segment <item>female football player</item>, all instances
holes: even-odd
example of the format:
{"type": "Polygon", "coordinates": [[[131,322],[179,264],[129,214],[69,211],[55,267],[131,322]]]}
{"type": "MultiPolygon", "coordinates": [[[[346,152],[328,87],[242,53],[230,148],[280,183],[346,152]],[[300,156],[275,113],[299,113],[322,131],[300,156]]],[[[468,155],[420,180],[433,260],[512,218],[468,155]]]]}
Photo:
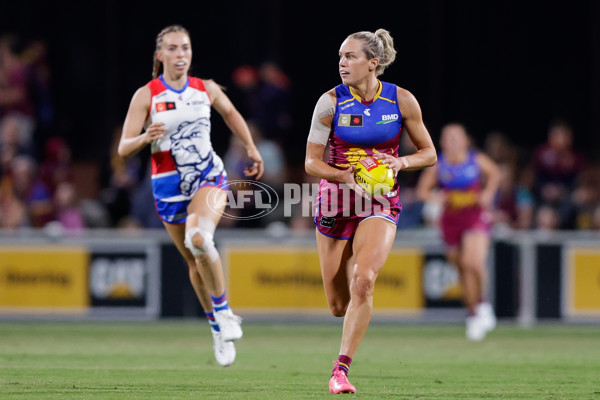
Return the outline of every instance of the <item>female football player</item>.
{"type": "Polygon", "coordinates": [[[436,166],[423,172],[417,186],[417,194],[424,201],[431,201],[436,186],[442,187],[443,213],[440,220],[440,226],[445,244],[448,261],[457,266],[463,291],[463,302],[467,308],[468,316],[466,320],[466,335],[469,340],[479,341],[483,339],[487,332],[495,329],[496,319],[491,305],[483,301],[486,272],[485,268],[489,245],[489,233],[491,226],[491,216],[489,212],[497,192],[501,176],[500,171],[494,161],[484,154],[470,149],[470,143],[465,129],[461,124],[452,123],[443,127],[440,141],[442,153],[436,166]]]}
{"type": "Polygon", "coordinates": [[[210,122],[211,106],[221,115],[229,128],[245,145],[248,157],[254,163],[244,171],[246,175],[260,178],[263,172],[263,162],[243,118],[215,81],[187,76],[193,58],[189,32],[179,25],[165,27],[157,36],[153,70],[153,80],[138,89],[133,96],[124,124],[118,151],[122,157],[132,156],[150,143],[151,148],[152,184],[157,211],[167,231],[188,264],[190,281],[210,323],[214,341],[215,356],[220,365],[228,366],[235,360],[235,348],[232,341],[242,338],[241,319],[233,314],[227,303],[225,281],[220,258],[213,241],[213,234],[225,208],[227,176],[221,159],[213,150],[210,139],[210,122]]]}
{"type": "Polygon", "coordinates": [[[354,172],[358,161],[372,155],[395,172],[420,169],[436,163],[436,151],[422,119],[421,111],[417,101],[410,92],[391,83],[382,82],[378,78],[395,59],[395,51],[392,38],[387,30],[380,29],[375,32],[364,31],[351,34],[343,42],[339,50],[339,72],[342,83],[322,95],[316,105],[308,137],[305,164],[306,172],[322,179],[319,189],[315,217],[317,244],[325,292],[329,308],[334,316],[344,317],[340,351],[329,382],[330,393],[353,393],[357,390],[348,380],[348,369],[370,322],[375,281],[386,260],[394,241],[401,206],[396,185],[386,197],[372,199],[370,206],[359,205],[363,200],[363,190],[355,184],[354,172]],[[414,154],[398,158],[400,134],[403,126],[417,150],[414,154]],[[329,145],[328,161],[324,161],[325,149],[329,145]]]}

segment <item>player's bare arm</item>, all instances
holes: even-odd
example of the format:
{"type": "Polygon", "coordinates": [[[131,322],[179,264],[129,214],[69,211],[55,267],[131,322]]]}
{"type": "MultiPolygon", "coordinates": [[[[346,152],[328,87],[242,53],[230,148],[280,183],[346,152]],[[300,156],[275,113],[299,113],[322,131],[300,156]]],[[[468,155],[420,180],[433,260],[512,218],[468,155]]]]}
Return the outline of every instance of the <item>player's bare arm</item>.
{"type": "MultiPolygon", "coordinates": [[[[340,182],[354,185],[354,176],[355,166],[351,165],[348,169],[342,170],[333,167],[327,164],[323,159],[324,154],[326,147],[326,142],[322,141],[318,143],[310,137],[314,135],[309,134],[309,139],[307,143],[305,162],[305,169],[308,174],[314,176],[334,182],[340,182]]],[[[323,132],[330,132],[333,125],[333,112],[336,103],[334,88],[323,95],[331,97],[333,108],[331,114],[318,118],[318,115],[322,113],[319,109],[319,104],[324,98],[320,98],[317,104],[311,125],[311,129],[317,129],[323,132]]]]}
{"type": "Polygon", "coordinates": [[[123,127],[122,134],[118,148],[118,154],[123,157],[128,157],[134,155],[142,149],[148,144],[163,137],[166,131],[162,123],[155,123],[148,126],[144,133],[142,133],[146,120],[150,106],[150,100],[151,96],[149,87],[143,86],[136,91],[132,98],[123,127]]]}
{"type": "Polygon", "coordinates": [[[217,83],[212,80],[205,80],[204,83],[212,101],[212,105],[216,111],[220,114],[228,127],[233,133],[237,137],[241,140],[245,147],[249,158],[253,161],[252,165],[244,170],[245,176],[254,176],[257,180],[263,175],[264,169],[264,164],[253,140],[247,124],[243,117],[232,103],[228,97],[217,83]]]}
{"type": "Polygon", "coordinates": [[[388,154],[380,153],[374,156],[376,158],[387,164],[393,169],[396,174],[401,170],[411,171],[420,169],[434,165],[437,161],[437,154],[432,140],[423,122],[421,109],[415,97],[407,90],[398,87],[397,94],[400,109],[402,114],[402,119],[405,129],[416,148],[417,152],[413,154],[396,158],[388,154]]]}
{"type": "Polygon", "coordinates": [[[339,182],[354,185],[354,175],[355,167],[353,164],[348,168],[343,170],[332,167],[323,161],[323,157],[325,149],[323,145],[311,142],[307,142],[305,162],[305,169],[308,174],[314,176],[333,182],[339,182]]]}

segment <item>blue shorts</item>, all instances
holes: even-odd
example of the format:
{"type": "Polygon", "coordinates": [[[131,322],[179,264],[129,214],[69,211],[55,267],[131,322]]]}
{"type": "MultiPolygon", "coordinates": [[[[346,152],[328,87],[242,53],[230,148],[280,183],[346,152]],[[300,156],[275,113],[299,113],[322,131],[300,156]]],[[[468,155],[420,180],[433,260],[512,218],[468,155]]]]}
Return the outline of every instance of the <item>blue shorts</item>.
{"type": "MultiPolygon", "coordinates": [[[[179,201],[163,201],[159,199],[155,199],[155,204],[157,212],[161,220],[170,224],[182,224],[186,222],[188,211],[187,213],[187,208],[191,200],[191,199],[179,201]]],[[[223,169],[220,174],[203,180],[200,183],[198,189],[207,186],[214,186],[226,191],[227,190],[227,174],[223,169]]]]}

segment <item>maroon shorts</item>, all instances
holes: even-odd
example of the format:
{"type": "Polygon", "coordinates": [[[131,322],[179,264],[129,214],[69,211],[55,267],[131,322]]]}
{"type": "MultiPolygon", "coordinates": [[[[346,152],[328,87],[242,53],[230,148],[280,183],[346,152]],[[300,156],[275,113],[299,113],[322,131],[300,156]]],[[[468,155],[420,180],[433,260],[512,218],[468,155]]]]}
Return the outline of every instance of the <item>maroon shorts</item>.
{"type": "Polygon", "coordinates": [[[479,231],[489,233],[492,225],[491,220],[491,215],[486,211],[478,207],[471,207],[459,210],[446,210],[442,216],[440,221],[440,225],[444,241],[449,246],[458,246],[461,242],[463,236],[465,232],[474,231],[479,231]]]}
{"type": "Polygon", "coordinates": [[[396,190],[395,195],[389,198],[366,200],[356,196],[354,190],[342,190],[340,184],[321,181],[315,204],[314,222],[320,233],[326,236],[338,239],[351,239],[362,221],[371,218],[383,218],[397,225],[402,207],[396,190]]]}

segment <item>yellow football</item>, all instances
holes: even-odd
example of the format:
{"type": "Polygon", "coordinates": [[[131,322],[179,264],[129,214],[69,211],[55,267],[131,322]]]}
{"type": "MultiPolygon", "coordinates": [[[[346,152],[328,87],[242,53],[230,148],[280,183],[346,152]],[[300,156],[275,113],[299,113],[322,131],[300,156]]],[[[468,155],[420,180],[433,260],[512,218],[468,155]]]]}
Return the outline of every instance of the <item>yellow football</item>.
{"type": "Polygon", "coordinates": [[[378,160],[372,157],[368,157],[360,161],[356,164],[355,177],[355,182],[359,185],[368,193],[372,196],[381,196],[386,195],[391,191],[395,184],[395,178],[393,170],[385,164],[381,164],[378,160]]]}

